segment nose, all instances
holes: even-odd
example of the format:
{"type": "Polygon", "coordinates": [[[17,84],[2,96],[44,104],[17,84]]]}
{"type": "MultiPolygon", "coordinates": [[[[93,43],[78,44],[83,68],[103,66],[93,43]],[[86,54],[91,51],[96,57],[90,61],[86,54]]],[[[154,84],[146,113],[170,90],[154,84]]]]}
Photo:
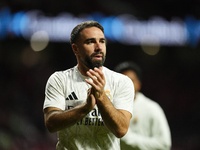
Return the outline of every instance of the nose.
{"type": "Polygon", "coordinates": [[[95,44],[95,50],[98,51],[102,50],[102,44],[98,42],[95,44]]]}

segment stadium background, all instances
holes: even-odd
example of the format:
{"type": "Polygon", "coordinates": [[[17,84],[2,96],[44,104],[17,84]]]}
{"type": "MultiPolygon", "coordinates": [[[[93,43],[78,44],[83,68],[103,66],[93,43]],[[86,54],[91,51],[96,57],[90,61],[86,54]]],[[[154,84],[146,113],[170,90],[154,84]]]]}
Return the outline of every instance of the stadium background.
{"type": "MultiPolygon", "coordinates": [[[[49,41],[42,51],[34,51],[30,41],[20,36],[6,32],[2,28],[4,20],[1,19],[1,13],[0,18],[0,149],[5,150],[51,150],[55,149],[56,135],[48,133],[44,125],[42,108],[44,97],[44,90],[47,79],[54,71],[63,70],[76,65],[76,59],[68,42],[49,41]]],[[[182,45],[159,44],[157,45],[125,44],[110,40],[107,45],[107,58],[105,64],[108,68],[113,69],[120,61],[130,60],[134,61],[142,67],[144,74],[142,92],[147,96],[159,103],[164,110],[169,123],[172,135],[172,150],[200,150],[200,97],[200,79],[200,60],[199,33],[191,41],[182,45]],[[191,42],[196,39],[195,45],[191,42]]],[[[185,1],[171,0],[154,0],[150,1],[146,0],[110,0],[104,1],[92,0],[87,0],[83,1],[79,0],[74,1],[38,0],[33,1],[17,0],[1,0],[0,5],[0,11],[5,8],[9,9],[12,14],[22,11],[27,12],[33,10],[39,10],[43,12],[43,15],[54,17],[63,12],[68,12],[76,16],[83,14],[91,14],[95,12],[100,12],[106,16],[126,14],[130,14],[141,20],[148,20],[153,16],[159,16],[170,22],[173,17],[178,17],[184,21],[189,15],[196,19],[196,28],[195,33],[200,31],[198,27],[200,18],[200,0],[185,1]]]]}

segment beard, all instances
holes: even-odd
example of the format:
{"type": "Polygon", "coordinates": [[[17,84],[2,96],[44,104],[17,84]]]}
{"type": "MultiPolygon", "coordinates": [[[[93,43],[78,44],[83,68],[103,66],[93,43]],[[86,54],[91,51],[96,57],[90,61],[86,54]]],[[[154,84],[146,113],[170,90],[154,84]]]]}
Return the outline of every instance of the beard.
{"type": "Polygon", "coordinates": [[[103,54],[105,53],[99,52],[95,53],[93,53],[93,54],[89,56],[84,56],[86,57],[81,60],[84,65],[88,68],[94,70],[95,66],[97,68],[102,67],[105,61],[106,56],[103,54]],[[102,55],[102,60],[92,60],[92,58],[96,55],[97,55],[100,54],[102,55]]]}

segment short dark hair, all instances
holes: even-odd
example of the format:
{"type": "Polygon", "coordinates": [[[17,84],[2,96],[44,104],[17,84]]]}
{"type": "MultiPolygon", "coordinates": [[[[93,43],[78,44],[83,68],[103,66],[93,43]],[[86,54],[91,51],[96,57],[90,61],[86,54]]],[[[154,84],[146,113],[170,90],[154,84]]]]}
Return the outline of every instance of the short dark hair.
{"type": "Polygon", "coordinates": [[[75,43],[79,36],[81,31],[86,28],[91,27],[95,27],[99,28],[104,34],[104,29],[102,25],[96,21],[87,21],[83,22],[79,24],[72,30],[70,40],[70,44],[71,44],[75,43]]]}
{"type": "Polygon", "coordinates": [[[117,65],[114,70],[117,72],[121,73],[128,70],[131,70],[135,72],[139,80],[142,82],[142,71],[140,67],[135,63],[131,61],[126,61],[124,62],[123,62],[117,65]]]}

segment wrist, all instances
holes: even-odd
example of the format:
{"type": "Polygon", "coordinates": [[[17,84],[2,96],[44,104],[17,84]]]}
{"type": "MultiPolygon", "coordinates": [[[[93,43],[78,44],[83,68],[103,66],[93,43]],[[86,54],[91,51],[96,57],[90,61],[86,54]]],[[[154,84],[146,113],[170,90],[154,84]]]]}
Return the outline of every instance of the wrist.
{"type": "Polygon", "coordinates": [[[92,110],[91,106],[90,106],[85,102],[84,104],[83,102],[82,109],[82,113],[86,115],[92,110]]]}
{"type": "Polygon", "coordinates": [[[105,101],[109,100],[106,94],[105,93],[104,91],[103,94],[100,94],[102,95],[97,98],[97,102],[98,104],[102,103],[102,105],[105,101]]]}

